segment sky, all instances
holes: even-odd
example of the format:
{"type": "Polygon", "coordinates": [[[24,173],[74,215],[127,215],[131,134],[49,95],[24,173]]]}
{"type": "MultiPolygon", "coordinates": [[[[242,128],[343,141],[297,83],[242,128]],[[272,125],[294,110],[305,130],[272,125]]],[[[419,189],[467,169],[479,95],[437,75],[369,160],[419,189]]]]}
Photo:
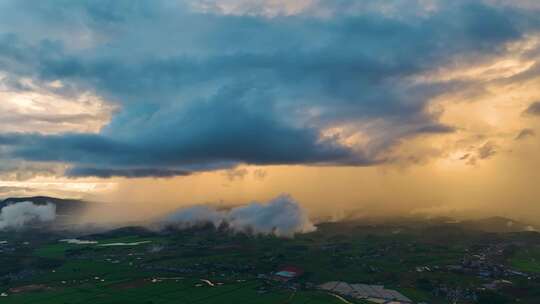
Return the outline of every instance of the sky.
{"type": "Polygon", "coordinates": [[[241,204],[253,201],[266,201],[283,194],[291,195],[315,216],[327,215],[339,217],[348,212],[365,215],[410,214],[501,214],[539,222],[540,206],[540,40],[540,4],[534,0],[392,0],[387,1],[319,0],[186,0],[50,1],[6,0],[0,2],[0,197],[31,195],[75,197],[133,207],[126,216],[136,218],[185,205],[202,204],[241,204]]]}

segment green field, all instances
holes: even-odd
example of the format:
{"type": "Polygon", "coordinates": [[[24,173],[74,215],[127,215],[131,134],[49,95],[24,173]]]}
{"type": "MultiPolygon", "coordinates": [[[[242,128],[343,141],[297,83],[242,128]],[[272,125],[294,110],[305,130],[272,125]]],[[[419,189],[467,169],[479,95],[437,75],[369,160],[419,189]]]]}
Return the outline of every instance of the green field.
{"type": "MultiPolygon", "coordinates": [[[[288,238],[235,234],[206,227],[178,231],[154,232],[137,229],[123,229],[83,237],[98,243],[90,244],[70,244],[59,241],[66,236],[51,234],[13,234],[0,232],[0,239],[7,240],[0,263],[0,293],[7,293],[7,297],[0,297],[0,303],[67,303],[205,303],[302,304],[345,303],[341,299],[317,289],[317,285],[330,281],[380,285],[399,291],[416,302],[438,304],[449,303],[446,297],[434,294],[433,289],[439,285],[447,288],[473,291],[494,280],[482,278],[473,272],[456,272],[447,270],[447,266],[460,264],[464,256],[493,251],[489,247],[506,243],[513,249],[506,260],[495,260],[497,264],[504,263],[515,269],[530,273],[540,273],[540,238],[535,235],[508,234],[502,235],[484,234],[457,229],[422,227],[404,228],[400,226],[400,233],[394,233],[396,227],[382,227],[364,226],[353,223],[322,224],[317,231],[288,238]],[[303,275],[288,285],[271,279],[271,274],[288,264],[305,270],[303,275]],[[419,266],[433,268],[426,272],[416,271],[419,266]],[[217,284],[210,287],[200,279],[207,279],[217,284]],[[102,246],[126,242],[130,246],[102,246]],[[522,245],[515,247],[516,240],[522,245]]],[[[536,304],[539,296],[533,291],[540,287],[540,282],[521,277],[515,280],[506,298],[519,298],[519,303],[536,304]]],[[[366,304],[358,300],[345,299],[354,304],[366,304]]]]}
{"type": "MultiPolygon", "coordinates": [[[[235,283],[214,287],[203,286],[195,287],[196,282],[189,280],[182,280],[178,282],[164,282],[154,283],[147,280],[129,286],[128,282],[122,281],[99,284],[90,284],[73,287],[56,288],[50,291],[43,291],[11,296],[2,301],[2,303],[34,303],[38,304],[55,303],[98,303],[102,304],[123,303],[139,303],[143,304],[156,303],[237,303],[270,304],[280,303],[303,304],[343,303],[342,301],[326,293],[313,291],[282,291],[263,294],[257,293],[256,288],[258,284],[255,282],[235,283]]],[[[363,303],[354,301],[351,303],[363,303]]]]}
{"type": "Polygon", "coordinates": [[[526,272],[540,273],[540,248],[531,248],[529,249],[523,249],[517,252],[510,260],[511,265],[518,270],[526,272]]]}

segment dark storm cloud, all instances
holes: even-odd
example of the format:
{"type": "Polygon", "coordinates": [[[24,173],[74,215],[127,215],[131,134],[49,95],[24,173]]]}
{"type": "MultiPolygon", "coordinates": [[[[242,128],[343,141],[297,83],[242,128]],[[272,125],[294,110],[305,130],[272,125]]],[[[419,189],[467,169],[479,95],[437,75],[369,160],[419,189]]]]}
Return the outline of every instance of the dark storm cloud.
{"type": "Polygon", "coordinates": [[[429,99],[444,91],[459,89],[468,84],[456,83],[419,84],[410,82],[409,77],[449,63],[458,58],[469,60],[504,52],[503,44],[521,38],[534,25],[532,13],[483,5],[475,1],[441,2],[441,9],[427,16],[406,18],[391,18],[375,11],[362,12],[342,8],[352,7],[353,1],[339,1],[333,7],[336,14],[325,19],[304,14],[286,17],[237,16],[195,13],[185,1],[7,1],[0,5],[0,24],[5,30],[0,30],[0,69],[21,77],[30,77],[38,81],[60,80],[79,90],[89,90],[119,105],[121,109],[100,134],[65,134],[48,136],[36,134],[0,134],[0,143],[11,157],[33,161],[65,162],[76,166],[68,173],[74,176],[150,176],[154,171],[156,176],[234,166],[239,163],[260,164],[337,164],[368,165],[383,162],[382,151],[404,138],[420,134],[447,133],[454,129],[437,123],[435,117],[424,110],[429,99]],[[386,123],[375,132],[373,147],[365,151],[342,145],[338,136],[321,138],[321,130],[337,125],[382,119],[386,123]],[[28,18],[38,25],[32,28],[16,25],[28,18]],[[79,41],[84,33],[90,41],[79,41]]]}
{"type": "Polygon", "coordinates": [[[66,175],[70,177],[89,177],[87,176],[104,178],[119,177],[138,178],[145,177],[161,177],[159,178],[178,176],[186,176],[192,174],[187,171],[166,169],[148,168],[124,169],[98,168],[75,167],[67,170],[66,175]]]}
{"type": "MultiPolygon", "coordinates": [[[[51,135],[29,134],[0,134],[0,146],[7,146],[10,154],[14,157],[35,161],[45,161],[66,162],[88,166],[113,166],[118,165],[138,167],[142,164],[156,166],[180,166],[184,168],[190,168],[197,164],[228,162],[234,163],[245,162],[256,164],[308,163],[331,162],[338,160],[347,160],[367,163],[371,160],[361,158],[330,140],[319,140],[316,129],[287,127],[259,110],[249,111],[227,98],[229,93],[226,89],[207,102],[201,102],[185,109],[182,115],[175,111],[164,113],[156,113],[140,128],[120,137],[115,135],[71,134],[51,135]]],[[[214,166],[204,165],[197,169],[210,169],[214,166]]]]}

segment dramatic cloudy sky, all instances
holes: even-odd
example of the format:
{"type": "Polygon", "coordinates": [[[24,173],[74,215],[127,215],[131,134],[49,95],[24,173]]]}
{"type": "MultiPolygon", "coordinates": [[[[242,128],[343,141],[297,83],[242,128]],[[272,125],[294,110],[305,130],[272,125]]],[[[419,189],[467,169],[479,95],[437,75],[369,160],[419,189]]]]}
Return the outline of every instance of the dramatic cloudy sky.
{"type": "Polygon", "coordinates": [[[367,212],[423,212],[479,210],[526,217],[539,212],[540,142],[540,4],[534,0],[363,0],[183,0],[54,1],[6,0],[0,2],[0,196],[39,194],[89,197],[101,200],[177,204],[215,201],[242,202],[288,193],[304,204],[322,210],[355,209],[367,212]]]}

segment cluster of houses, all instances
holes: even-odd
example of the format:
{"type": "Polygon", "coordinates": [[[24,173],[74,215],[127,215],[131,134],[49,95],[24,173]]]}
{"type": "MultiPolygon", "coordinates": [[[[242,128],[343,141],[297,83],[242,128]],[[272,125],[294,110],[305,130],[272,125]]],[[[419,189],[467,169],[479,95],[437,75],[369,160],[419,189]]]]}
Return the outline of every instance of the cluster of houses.
{"type": "Polygon", "coordinates": [[[484,248],[476,252],[466,254],[463,258],[460,265],[451,265],[447,267],[448,270],[454,272],[472,274],[484,279],[504,279],[518,276],[528,278],[532,278],[529,274],[518,271],[505,264],[503,255],[507,244],[495,244],[484,248]]]}
{"type": "Polygon", "coordinates": [[[434,296],[447,299],[451,303],[459,303],[463,302],[468,303],[477,301],[478,297],[477,291],[474,289],[442,285],[435,288],[432,292],[434,296]]]}
{"type": "Polygon", "coordinates": [[[466,288],[440,284],[433,287],[432,294],[438,297],[445,298],[451,302],[476,302],[478,297],[478,291],[485,290],[490,290],[494,291],[503,288],[509,287],[513,285],[512,279],[518,277],[529,279],[536,279],[533,275],[515,270],[504,263],[506,251],[512,243],[503,242],[488,245],[473,251],[467,252],[463,257],[460,264],[441,266],[416,266],[415,272],[430,272],[434,271],[451,272],[455,273],[473,275],[486,282],[476,287],[466,288]]]}

